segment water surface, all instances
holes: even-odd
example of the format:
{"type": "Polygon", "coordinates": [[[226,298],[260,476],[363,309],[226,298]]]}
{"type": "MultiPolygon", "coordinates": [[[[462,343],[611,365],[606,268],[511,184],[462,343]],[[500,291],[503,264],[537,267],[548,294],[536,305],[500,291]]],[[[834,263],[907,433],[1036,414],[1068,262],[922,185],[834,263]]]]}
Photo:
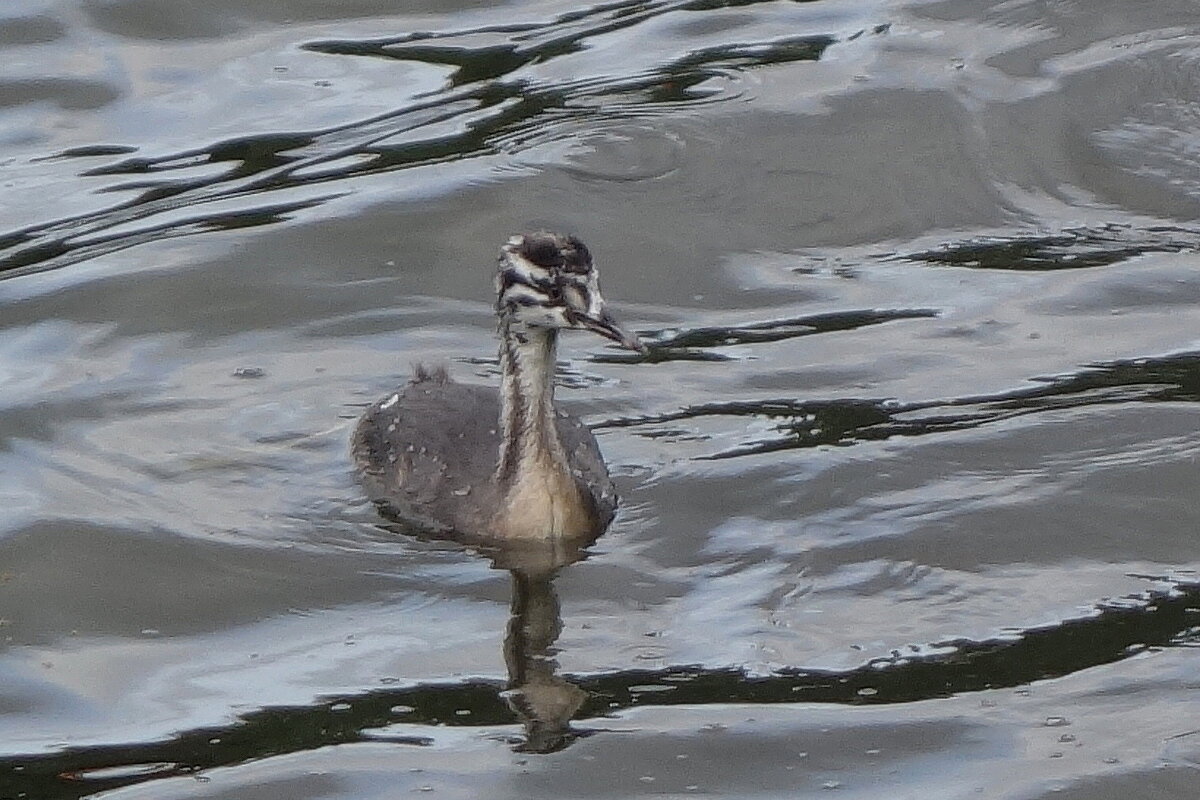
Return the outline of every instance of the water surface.
{"type": "Polygon", "coordinates": [[[450,797],[801,797],[1192,798],[1200,775],[1198,467],[1200,212],[1194,87],[1200,74],[1200,33],[1192,2],[805,2],[419,3],[186,3],[179,0],[10,0],[0,12],[0,706],[0,798],[389,798],[423,790],[450,797]],[[585,553],[485,553],[401,534],[380,521],[354,482],[346,443],[355,417],[421,362],[446,362],[459,380],[497,381],[490,278],[496,247],[513,231],[540,227],[576,231],[598,258],[608,299],[652,346],[645,358],[575,335],[561,349],[559,400],[593,425],[625,499],[614,527],[585,553]]]}

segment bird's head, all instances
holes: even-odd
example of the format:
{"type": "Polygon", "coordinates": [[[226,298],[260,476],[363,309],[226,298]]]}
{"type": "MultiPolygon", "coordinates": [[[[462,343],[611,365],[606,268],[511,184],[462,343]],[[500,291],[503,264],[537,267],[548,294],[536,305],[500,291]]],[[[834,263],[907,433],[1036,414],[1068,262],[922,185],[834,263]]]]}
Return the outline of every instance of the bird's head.
{"type": "Polygon", "coordinates": [[[538,232],[512,236],[501,248],[496,279],[498,313],[507,324],[533,328],[589,330],[632,350],[644,352],[646,348],[633,333],[623,329],[608,310],[598,285],[598,271],[586,246],[575,236],[538,232]]]}

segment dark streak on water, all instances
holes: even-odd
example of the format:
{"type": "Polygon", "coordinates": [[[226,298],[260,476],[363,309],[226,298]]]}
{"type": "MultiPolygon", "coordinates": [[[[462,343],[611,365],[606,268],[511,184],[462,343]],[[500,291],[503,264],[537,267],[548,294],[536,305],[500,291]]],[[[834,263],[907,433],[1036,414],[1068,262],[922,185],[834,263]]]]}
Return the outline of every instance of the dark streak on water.
{"type": "MultiPolygon", "coordinates": [[[[749,676],[744,670],[681,666],[660,670],[632,670],[593,676],[569,676],[590,698],[576,719],[596,720],[633,706],[726,704],[829,703],[860,705],[916,702],[971,692],[1021,686],[1128,658],[1155,647],[1200,647],[1200,584],[1180,584],[1098,607],[1093,614],[1048,628],[1016,632],[1002,640],[975,642],[959,640],[934,644],[949,651],[933,655],[899,652],[846,671],[786,669],[769,676],[749,676]]],[[[434,744],[427,736],[372,732],[399,723],[427,726],[493,727],[508,724],[513,713],[499,696],[505,685],[497,681],[469,680],[328,697],[313,706],[264,709],[245,715],[232,725],[192,731],[166,742],[67,750],[53,755],[0,758],[0,797],[26,795],[51,800],[77,800],[100,790],[350,742],[379,741],[420,747],[434,744]],[[153,765],[146,770],[127,770],[113,777],[106,770],[129,765],[153,765]]],[[[573,733],[586,736],[592,724],[573,733]]]]}
{"type": "Polygon", "coordinates": [[[1058,234],[994,239],[948,244],[938,249],[908,254],[904,258],[941,265],[1003,270],[1040,271],[1104,266],[1126,261],[1148,253],[1175,253],[1200,251],[1200,232],[1172,226],[1154,226],[1139,231],[1126,225],[1108,225],[1101,229],[1071,229],[1058,234]]]}
{"type": "MultiPolygon", "coordinates": [[[[655,436],[654,426],[707,416],[761,417],[772,421],[780,436],[700,458],[720,459],[825,445],[847,445],[899,436],[917,436],[973,428],[1020,416],[1054,410],[1140,402],[1200,402],[1200,353],[1182,353],[1168,357],[1094,365],[1075,375],[1038,379],[1042,385],[997,395],[918,403],[902,403],[892,399],[842,398],[828,401],[780,399],[707,403],[652,417],[605,420],[594,428],[651,428],[642,435],[655,436]]],[[[653,351],[647,360],[656,360],[653,351]]]]}

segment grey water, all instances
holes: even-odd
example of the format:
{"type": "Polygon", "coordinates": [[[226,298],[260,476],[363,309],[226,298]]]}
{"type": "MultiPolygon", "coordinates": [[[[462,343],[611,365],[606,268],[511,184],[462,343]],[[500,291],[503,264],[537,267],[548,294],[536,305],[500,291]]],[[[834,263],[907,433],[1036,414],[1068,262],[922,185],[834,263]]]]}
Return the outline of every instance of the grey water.
{"type": "Polygon", "coordinates": [[[1194,1],[614,0],[589,6],[548,0],[502,3],[273,0],[8,0],[0,8],[0,798],[633,798],[637,797],[1195,799],[1200,773],[1200,18],[1194,1]],[[491,278],[497,247],[512,232],[540,228],[576,232],[594,252],[609,302],[651,348],[639,356],[580,333],[562,343],[558,400],[593,426],[623,496],[615,525],[586,551],[490,551],[417,537],[380,519],[355,483],[347,445],[355,417],[422,363],[445,364],[459,381],[497,382],[491,278]]]}

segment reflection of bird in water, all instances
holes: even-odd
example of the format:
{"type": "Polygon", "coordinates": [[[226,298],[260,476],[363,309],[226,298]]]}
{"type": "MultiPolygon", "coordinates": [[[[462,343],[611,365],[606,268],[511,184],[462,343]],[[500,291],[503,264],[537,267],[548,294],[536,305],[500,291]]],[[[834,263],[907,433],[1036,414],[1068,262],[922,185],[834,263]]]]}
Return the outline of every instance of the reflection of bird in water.
{"type": "Polygon", "coordinates": [[[509,620],[504,641],[504,653],[509,683],[502,696],[524,724],[525,738],[517,749],[524,752],[551,753],[567,747],[580,733],[571,729],[570,721],[589,696],[586,692],[558,675],[555,643],[562,630],[561,607],[552,582],[562,568],[585,557],[586,541],[575,546],[559,541],[542,541],[507,542],[490,552],[494,568],[510,570],[512,591],[509,620]]]}
{"type": "Polygon", "coordinates": [[[557,751],[571,743],[577,734],[570,729],[570,721],[588,697],[586,692],[556,674],[558,666],[553,645],[562,629],[559,601],[553,586],[554,572],[529,573],[514,569],[512,575],[511,614],[505,639],[504,649],[510,685],[502,695],[524,724],[525,740],[518,749],[525,752],[546,753],[557,751]]]}
{"type": "Polygon", "coordinates": [[[608,311],[599,290],[597,272],[587,248],[576,237],[537,233],[511,237],[501,249],[496,281],[502,379],[499,393],[490,387],[459,384],[447,378],[444,371],[419,369],[413,382],[370,407],[354,432],[353,450],[363,485],[385,514],[427,530],[486,540],[594,538],[605,530],[616,509],[616,494],[594,437],[580,419],[555,411],[553,375],[559,329],[588,329],[636,351],[645,349],[634,335],[622,330],[608,311]]]}

